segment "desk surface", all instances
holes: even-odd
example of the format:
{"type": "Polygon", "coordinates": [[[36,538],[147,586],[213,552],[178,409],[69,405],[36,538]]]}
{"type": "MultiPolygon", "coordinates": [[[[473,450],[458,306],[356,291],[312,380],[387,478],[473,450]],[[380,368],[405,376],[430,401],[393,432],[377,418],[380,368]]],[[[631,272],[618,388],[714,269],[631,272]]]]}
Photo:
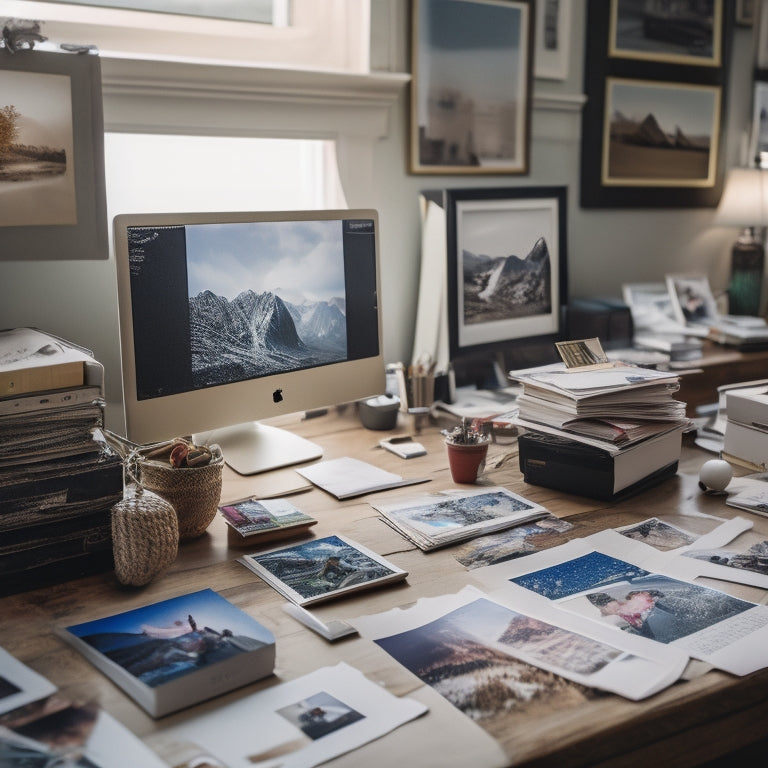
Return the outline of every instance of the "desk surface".
{"type": "MultiPolygon", "coordinates": [[[[110,572],[0,599],[3,647],[65,690],[96,695],[106,709],[141,736],[276,682],[275,677],[155,722],[99,672],[55,635],[54,628],[126,610],[206,587],[213,588],[268,626],[277,638],[276,676],[280,680],[292,679],[325,665],[346,661],[398,695],[410,695],[430,705],[429,714],[330,764],[334,766],[493,766],[509,764],[534,766],[635,765],[662,764],[666,767],[696,765],[768,735],[768,669],[740,679],[717,671],[674,685],[644,702],[631,702],[614,695],[576,696],[557,707],[508,714],[503,737],[497,742],[369,641],[356,637],[329,644],[283,612],[284,598],[235,560],[247,550],[228,547],[226,525],[217,517],[203,537],[182,544],[176,564],[143,589],[121,587],[110,572]]],[[[293,497],[297,506],[320,521],[312,530],[315,536],[344,533],[410,572],[407,582],[318,606],[316,612],[324,620],[376,613],[412,603],[418,598],[456,592],[468,583],[468,571],[453,558],[450,548],[424,554],[379,520],[367,497],[340,502],[317,488],[293,497]]],[[[656,517],[698,533],[713,525],[703,514],[728,518],[749,513],[728,508],[721,497],[703,495],[697,488],[698,468],[710,456],[686,440],[678,476],[635,498],[612,505],[525,484],[518,469],[515,445],[491,447],[488,465],[510,453],[506,461],[486,472],[483,484],[502,485],[548,507],[551,512],[576,524],[575,536],[656,517]]],[[[418,435],[428,455],[406,461],[375,447],[383,434],[361,429],[353,408],[290,426],[295,431],[323,445],[325,458],[353,455],[405,476],[429,475],[432,481],[418,490],[453,488],[438,428],[429,425],[418,435]]],[[[225,468],[223,501],[259,493],[270,478],[237,476],[225,468]]],[[[765,591],[718,581],[716,587],[757,603],[768,600],[765,591]]],[[[768,519],[754,516],[754,540],[768,539],[768,519]]],[[[388,500],[415,492],[412,487],[386,492],[388,500]]]]}

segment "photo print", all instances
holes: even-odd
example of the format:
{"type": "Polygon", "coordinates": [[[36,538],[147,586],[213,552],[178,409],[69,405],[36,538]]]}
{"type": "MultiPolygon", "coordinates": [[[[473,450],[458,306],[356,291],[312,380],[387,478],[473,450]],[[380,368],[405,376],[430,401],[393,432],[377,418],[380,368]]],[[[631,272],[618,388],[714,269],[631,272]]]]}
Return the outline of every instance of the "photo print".
{"type": "Polygon", "coordinates": [[[486,535],[456,547],[453,551],[455,559],[470,570],[519,558],[566,542],[570,538],[566,533],[574,528],[574,525],[566,520],[548,514],[535,522],[515,526],[505,531],[486,535]]]}
{"type": "Polygon", "coordinates": [[[720,107],[720,89],[715,86],[609,78],[606,82],[605,111],[606,124],[603,138],[602,183],[607,186],[691,186],[711,187],[715,184],[720,107]]]}
{"type": "Polygon", "coordinates": [[[309,697],[290,705],[280,708],[277,712],[311,739],[316,740],[363,719],[363,715],[326,692],[322,691],[309,697]]]}
{"type": "Polygon", "coordinates": [[[297,605],[306,605],[349,592],[404,579],[407,573],[370,550],[342,536],[333,535],[242,557],[238,560],[297,605]]]}
{"type": "Polygon", "coordinates": [[[721,37],[723,6],[722,0],[677,0],[673,3],[667,2],[646,2],[642,0],[611,0],[611,18],[610,55],[615,57],[639,59],[678,64],[706,66],[719,66],[721,62],[721,37]]]}
{"type": "Polygon", "coordinates": [[[561,305],[567,295],[566,214],[566,187],[523,187],[446,190],[446,220],[448,231],[448,293],[449,341],[452,357],[478,352],[518,339],[540,337],[554,339],[560,330],[561,305]]]}
{"type": "Polygon", "coordinates": [[[556,667],[586,676],[593,675],[622,654],[618,649],[518,613],[490,600],[481,598],[414,629],[375,640],[378,645],[457,708],[493,735],[501,735],[508,712],[521,713],[544,706],[553,709],[570,708],[600,695],[597,691],[515,658],[517,654],[524,653],[556,667]]]}
{"type": "Polygon", "coordinates": [[[635,540],[643,542],[661,551],[667,551],[691,544],[699,537],[656,518],[651,518],[635,525],[624,527],[617,529],[622,535],[635,540]]]}
{"type": "Polygon", "coordinates": [[[75,193],[74,152],[71,81],[68,75],[6,70],[0,68],[0,177],[0,227],[20,226],[72,225],[77,223],[77,202],[75,193]]]}

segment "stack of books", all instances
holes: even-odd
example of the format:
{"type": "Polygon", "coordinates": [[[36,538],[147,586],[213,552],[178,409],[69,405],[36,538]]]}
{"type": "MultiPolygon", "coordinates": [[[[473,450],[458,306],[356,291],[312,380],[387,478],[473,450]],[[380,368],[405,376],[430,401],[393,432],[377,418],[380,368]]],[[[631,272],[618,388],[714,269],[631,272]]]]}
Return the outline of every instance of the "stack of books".
{"type": "Polygon", "coordinates": [[[88,351],[57,337],[31,328],[18,328],[0,331],[0,594],[8,594],[112,568],[111,507],[123,497],[122,459],[105,444],[100,431],[104,421],[103,368],[88,351]]]}
{"type": "Polygon", "coordinates": [[[725,424],[722,457],[731,463],[739,465],[757,472],[768,470],[768,380],[762,380],[751,385],[746,384],[742,387],[730,388],[725,391],[725,424]]]}
{"type": "Polygon", "coordinates": [[[685,414],[686,404],[673,398],[679,387],[679,377],[672,372],[615,363],[607,366],[573,370],[559,364],[510,372],[510,377],[522,384],[523,390],[517,401],[519,410],[517,424],[522,433],[518,439],[520,468],[526,482],[599,499],[611,500],[638,492],[675,474],[680,457],[682,433],[691,426],[685,414]]]}

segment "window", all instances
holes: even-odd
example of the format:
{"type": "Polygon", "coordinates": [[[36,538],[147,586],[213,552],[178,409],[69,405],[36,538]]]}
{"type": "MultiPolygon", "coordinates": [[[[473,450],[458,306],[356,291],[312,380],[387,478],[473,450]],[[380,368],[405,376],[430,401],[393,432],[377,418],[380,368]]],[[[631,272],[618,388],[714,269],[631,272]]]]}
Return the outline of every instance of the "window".
{"type": "Polygon", "coordinates": [[[197,16],[209,18],[282,25],[286,24],[288,0],[207,0],[144,0],[43,0],[63,4],[85,5],[106,8],[120,8],[126,10],[134,10],[197,16]]]}
{"type": "MultiPolygon", "coordinates": [[[[121,8],[93,7],[96,2],[87,5],[65,2],[33,2],[25,0],[3,0],[2,14],[7,17],[41,21],[43,35],[58,43],[89,44],[96,45],[102,56],[249,65],[285,66],[362,73],[369,69],[369,3],[362,0],[291,0],[287,24],[283,26],[155,12],[125,10],[121,8]]],[[[188,3],[183,4],[214,7],[220,5],[215,1],[188,3]]],[[[160,2],[167,9],[181,4],[160,2]]],[[[124,0],[121,5],[139,4],[124,0]]],[[[103,5],[116,4],[106,0],[103,5]]]]}
{"type": "Polygon", "coordinates": [[[119,213],[322,209],[346,207],[336,171],[333,142],[318,140],[268,139],[232,137],[186,136],[114,133],[105,134],[105,167],[109,221],[119,213]]]}

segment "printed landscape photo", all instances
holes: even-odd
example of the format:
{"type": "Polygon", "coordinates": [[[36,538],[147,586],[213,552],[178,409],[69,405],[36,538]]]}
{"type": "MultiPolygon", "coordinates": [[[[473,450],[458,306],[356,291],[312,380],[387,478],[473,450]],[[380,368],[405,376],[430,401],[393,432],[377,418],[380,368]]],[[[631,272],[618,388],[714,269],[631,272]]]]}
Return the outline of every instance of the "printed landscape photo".
{"type": "Polygon", "coordinates": [[[552,269],[550,255],[546,241],[543,237],[537,239],[530,250],[523,257],[512,253],[505,255],[491,255],[463,250],[462,257],[464,288],[464,323],[468,325],[533,315],[548,314],[552,311],[551,292],[552,269]]]}
{"type": "Polygon", "coordinates": [[[676,84],[651,84],[640,81],[607,80],[606,113],[609,125],[606,129],[603,164],[603,184],[630,185],[654,184],[711,186],[714,182],[719,108],[719,90],[713,87],[676,84]]]}
{"type": "Polygon", "coordinates": [[[584,675],[594,674],[620,655],[620,650],[517,613],[487,599],[478,599],[434,621],[412,630],[377,640],[377,644],[492,735],[501,735],[510,712],[523,713],[546,707],[548,711],[576,706],[601,694],[596,691],[514,658],[510,653],[513,649],[554,666],[584,675]]]}
{"type": "Polygon", "coordinates": [[[337,536],[330,536],[261,554],[249,555],[249,559],[269,573],[276,580],[286,585],[303,599],[311,598],[329,594],[353,587],[372,583],[393,575],[393,571],[385,565],[375,560],[337,536]]]}
{"type": "Polygon", "coordinates": [[[73,161],[74,147],[70,77],[62,75],[6,70],[0,69],[0,226],[68,225],[77,224],[77,215],[73,161]]]}
{"type": "Polygon", "coordinates": [[[300,701],[277,710],[279,714],[298,728],[311,739],[315,740],[364,719],[363,715],[325,691],[321,691],[300,701]]]}

